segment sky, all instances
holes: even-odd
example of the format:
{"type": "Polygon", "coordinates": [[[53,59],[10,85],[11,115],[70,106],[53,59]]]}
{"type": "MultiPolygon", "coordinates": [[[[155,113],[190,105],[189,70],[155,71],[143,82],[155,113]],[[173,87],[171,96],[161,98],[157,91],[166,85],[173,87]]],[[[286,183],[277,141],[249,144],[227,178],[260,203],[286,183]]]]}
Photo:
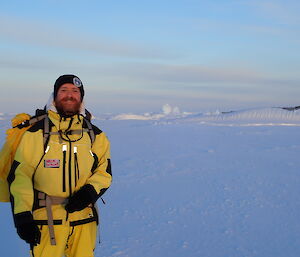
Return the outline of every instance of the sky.
{"type": "Polygon", "coordinates": [[[92,0],[86,1],[68,0],[20,1],[0,1],[0,84],[1,88],[0,103],[0,112],[28,112],[44,106],[52,91],[55,80],[62,74],[77,74],[83,82],[86,93],[85,99],[86,107],[96,114],[109,113],[132,112],[136,113],[158,111],[167,103],[185,111],[200,112],[204,110],[226,110],[255,107],[290,106],[300,105],[299,97],[300,93],[300,2],[291,0],[279,1],[221,0],[209,1],[193,0],[137,1],[133,0],[111,1],[92,0]]]}

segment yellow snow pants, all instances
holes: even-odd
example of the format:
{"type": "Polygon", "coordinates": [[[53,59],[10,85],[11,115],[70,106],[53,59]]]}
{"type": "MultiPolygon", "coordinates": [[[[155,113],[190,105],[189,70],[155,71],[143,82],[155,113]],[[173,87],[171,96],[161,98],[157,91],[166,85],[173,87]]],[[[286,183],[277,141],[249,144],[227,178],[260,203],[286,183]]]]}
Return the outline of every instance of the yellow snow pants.
{"type": "Polygon", "coordinates": [[[55,225],[55,231],[56,245],[51,245],[50,242],[48,226],[46,225],[39,226],[41,233],[41,242],[31,250],[31,257],[94,257],[94,251],[96,242],[97,232],[97,225],[95,221],[86,224],[74,226],[70,226],[68,222],[62,225],[55,225]]]}

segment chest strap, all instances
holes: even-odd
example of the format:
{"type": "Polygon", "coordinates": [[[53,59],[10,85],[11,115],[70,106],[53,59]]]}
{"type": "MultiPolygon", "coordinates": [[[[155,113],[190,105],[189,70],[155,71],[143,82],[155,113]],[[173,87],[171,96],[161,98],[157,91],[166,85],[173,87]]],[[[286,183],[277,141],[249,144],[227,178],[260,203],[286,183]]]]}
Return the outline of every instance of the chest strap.
{"type": "MultiPolygon", "coordinates": [[[[43,115],[32,119],[33,120],[28,122],[34,122],[44,119],[43,141],[44,145],[44,150],[46,149],[47,143],[50,136],[51,135],[60,135],[60,132],[51,132],[50,126],[50,122],[49,118],[47,114],[43,115]]],[[[78,134],[82,134],[84,132],[88,132],[88,133],[90,137],[92,145],[93,144],[95,140],[95,133],[93,129],[93,127],[91,123],[88,119],[84,117],[84,120],[87,126],[87,129],[84,128],[83,130],[73,130],[66,132],[70,135],[78,134]]]]}
{"type": "Polygon", "coordinates": [[[78,130],[80,129],[76,130],[70,130],[66,132],[58,132],[60,131],[54,132],[49,132],[50,135],[61,135],[61,133],[69,135],[79,135],[83,133],[84,132],[89,132],[89,130],[87,129],[78,130]]]}
{"type": "Polygon", "coordinates": [[[66,204],[68,199],[63,197],[50,196],[46,194],[43,192],[38,192],[38,196],[39,206],[42,207],[46,207],[47,215],[47,223],[49,231],[51,245],[56,245],[55,235],[54,228],[53,216],[52,211],[52,205],[55,205],[66,204]]]}

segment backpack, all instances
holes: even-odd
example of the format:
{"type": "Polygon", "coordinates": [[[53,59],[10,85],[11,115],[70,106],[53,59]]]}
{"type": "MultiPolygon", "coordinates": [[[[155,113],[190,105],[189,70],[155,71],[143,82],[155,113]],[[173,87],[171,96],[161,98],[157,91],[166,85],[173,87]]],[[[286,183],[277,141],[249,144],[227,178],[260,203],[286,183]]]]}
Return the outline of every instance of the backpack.
{"type": "MultiPolygon", "coordinates": [[[[14,158],[16,151],[24,133],[32,126],[39,121],[44,120],[43,140],[44,144],[44,150],[47,148],[48,140],[51,134],[50,129],[50,121],[47,114],[45,110],[38,109],[33,117],[28,114],[24,113],[17,114],[11,121],[12,128],[7,129],[6,134],[6,140],[0,152],[0,202],[10,202],[10,197],[9,188],[7,180],[14,158]]],[[[86,109],[86,118],[84,120],[88,128],[88,133],[90,137],[92,145],[95,139],[95,134],[92,125],[90,121],[91,117],[90,113],[86,109]]]]}

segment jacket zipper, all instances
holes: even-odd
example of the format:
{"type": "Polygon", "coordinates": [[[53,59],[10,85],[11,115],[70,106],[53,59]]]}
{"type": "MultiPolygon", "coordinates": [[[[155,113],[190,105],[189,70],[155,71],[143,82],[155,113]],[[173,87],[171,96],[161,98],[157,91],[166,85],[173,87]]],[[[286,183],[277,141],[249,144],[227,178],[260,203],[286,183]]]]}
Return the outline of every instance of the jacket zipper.
{"type": "Polygon", "coordinates": [[[77,182],[79,179],[80,174],[79,173],[78,157],[77,156],[77,146],[74,146],[74,160],[75,164],[74,166],[75,170],[74,174],[75,172],[75,188],[77,184],[77,182]]]}
{"type": "Polygon", "coordinates": [[[62,147],[63,151],[63,175],[62,173],[63,177],[63,181],[62,184],[63,188],[63,192],[66,192],[66,157],[67,145],[63,145],[62,147]]]}
{"type": "Polygon", "coordinates": [[[69,196],[73,195],[72,194],[72,172],[71,165],[72,155],[71,146],[71,142],[69,142],[69,196]]]}

